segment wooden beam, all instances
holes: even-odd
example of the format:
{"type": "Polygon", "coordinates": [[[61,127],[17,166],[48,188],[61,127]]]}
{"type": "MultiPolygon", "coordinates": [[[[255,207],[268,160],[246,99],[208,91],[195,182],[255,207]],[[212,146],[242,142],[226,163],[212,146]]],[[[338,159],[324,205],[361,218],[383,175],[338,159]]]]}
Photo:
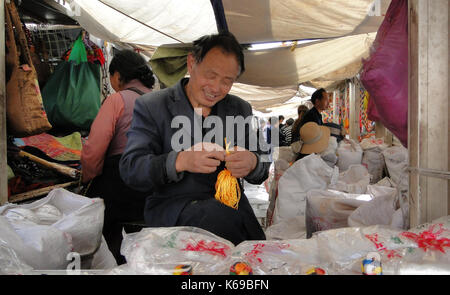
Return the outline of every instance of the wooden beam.
{"type": "Polygon", "coordinates": [[[48,194],[51,190],[58,188],[64,188],[77,185],[79,184],[79,181],[71,181],[73,182],[64,183],[38,189],[19,194],[13,195],[10,198],[10,203],[12,203],[24,201],[29,199],[34,198],[48,194]]]}
{"type": "Polygon", "coordinates": [[[360,103],[361,97],[360,99],[359,90],[357,94],[355,81],[353,79],[348,83],[349,91],[349,97],[350,95],[349,101],[350,105],[349,110],[349,128],[350,138],[356,141],[357,142],[359,141],[358,137],[360,136],[359,120],[360,112],[360,103]]]}
{"type": "Polygon", "coordinates": [[[409,5],[409,82],[409,134],[408,145],[409,149],[410,181],[409,195],[410,199],[410,227],[415,226],[449,214],[449,180],[442,177],[434,177],[426,172],[431,170],[440,172],[444,177],[449,168],[449,108],[448,95],[449,91],[448,68],[449,61],[448,40],[449,22],[448,24],[449,0],[410,0],[409,5]]]}
{"type": "Polygon", "coordinates": [[[8,192],[7,169],[7,142],[6,119],[6,101],[5,68],[5,14],[4,16],[5,8],[5,0],[0,0],[0,205],[5,204],[8,200],[8,192]]]}

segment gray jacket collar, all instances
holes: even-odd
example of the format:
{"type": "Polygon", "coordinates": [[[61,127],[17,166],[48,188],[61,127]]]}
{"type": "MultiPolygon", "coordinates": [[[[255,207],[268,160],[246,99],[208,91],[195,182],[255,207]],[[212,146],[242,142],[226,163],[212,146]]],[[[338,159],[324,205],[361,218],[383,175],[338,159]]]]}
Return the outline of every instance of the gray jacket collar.
{"type": "MultiPolygon", "coordinates": [[[[193,108],[188,99],[184,91],[185,81],[189,78],[182,78],[178,83],[171,87],[170,92],[170,98],[168,102],[168,106],[169,110],[173,116],[186,116],[192,119],[194,114],[193,113],[193,108]]],[[[233,108],[232,101],[227,93],[224,99],[223,99],[217,103],[217,114],[222,120],[226,120],[226,115],[230,115],[230,112],[233,108]]]]}

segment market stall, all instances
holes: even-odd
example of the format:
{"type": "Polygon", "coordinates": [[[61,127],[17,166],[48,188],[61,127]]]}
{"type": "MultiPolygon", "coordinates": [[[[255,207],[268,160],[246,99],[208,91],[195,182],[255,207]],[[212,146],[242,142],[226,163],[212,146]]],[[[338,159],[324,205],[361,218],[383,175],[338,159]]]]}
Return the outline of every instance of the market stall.
{"type": "MultiPolygon", "coordinates": [[[[0,229],[2,238],[0,274],[48,274],[44,269],[66,272],[71,265],[66,256],[74,251],[81,255],[81,267],[96,274],[333,274],[448,274],[450,262],[448,171],[448,99],[439,92],[428,91],[441,102],[436,106],[422,88],[445,89],[448,85],[448,73],[437,56],[448,53],[448,43],[435,54],[436,48],[424,48],[417,46],[446,35],[439,21],[449,18],[439,8],[447,7],[446,1],[392,1],[379,1],[379,6],[372,7],[373,1],[335,1],[314,6],[311,1],[247,1],[245,6],[239,1],[224,1],[222,23],[213,1],[195,1],[196,5],[171,1],[100,1],[73,0],[69,9],[53,1],[43,1],[70,19],[63,26],[29,25],[25,20],[36,22],[36,12],[26,14],[26,6],[19,6],[16,12],[10,3],[1,0],[0,17],[6,19],[7,63],[14,43],[19,48],[13,70],[36,74],[27,87],[34,90],[34,101],[40,121],[29,128],[16,129],[18,115],[25,107],[11,108],[11,86],[0,87],[1,110],[4,115],[0,132],[1,165],[0,177],[0,229]],[[127,263],[118,267],[101,234],[104,206],[100,198],[84,198],[79,173],[82,142],[102,101],[110,92],[107,67],[113,52],[112,43],[137,49],[149,57],[156,76],[167,86],[186,73],[186,49],[193,40],[206,33],[214,33],[227,26],[246,48],[247,71],[230,91],[250,102],[254,109],[266,113],[280,107],[286,107],[302,85],[327,88],[331,104],[323,115],[324,123],[335,123],[347,139],[331,136],[326,151],[297,160],[290,146],[276,149],[266,186],[269,196],[269,204],[263,224],[267,241],[244,241],[237,245],[198,228],[145,228],[138,232],[125,235],[121,248],[127,263]],[[401,50],[382,60],[400,72],[384,70],[376,60],[383,48],[384,38],[391,38],[393,30],[401,50]],[[69,93],[66,85],[75,83],[71,61],[82,65],[91,78],[83,82],[83,93],[69,93]],[[408,73],[410,77],[390,86],[369,75],[371,69],[381,69],[380,76],[408,73]],[[425,22],[431,21],[428,11],[441,17],[430,24],[437,29],[429,36],[406,17],[425,22]],[[290,41],[273,49],[251,50],[251,43],[290,41]],[[157,60],[175,65],[171,74],[157,69],[157,60]],[[432,64],[444,73],[428,85],[427,75],[432,73],[432,64]],[[179,15],[179,23],[167,24],[168,15],[179,15]],[[399,116],[389,114],[389,103],[394,103],[399,116]],[[394,26],[395,14],[402,15],[402,26],[394,26]],[[390,14],[389,22],[383,22],[384,14],[391,5],[390,14]],[[94,94],[82,98],[88,87],[94,94]],[[429,64],[418,66],[425,55],[429,64]],[[405,54],[406,41],[413,50],[405,54]],[[370,15],[375,7],[380,15],[370,15]],[[381,25],[384,34],[376,34],[381,25]],[[396,89],[398,96],[388,94],[396,89]],[[80,111],[69,106],[83,107],[80,111]]],[[[1,83],[8,84],[13,73],[0,73],[1,83]]]]}

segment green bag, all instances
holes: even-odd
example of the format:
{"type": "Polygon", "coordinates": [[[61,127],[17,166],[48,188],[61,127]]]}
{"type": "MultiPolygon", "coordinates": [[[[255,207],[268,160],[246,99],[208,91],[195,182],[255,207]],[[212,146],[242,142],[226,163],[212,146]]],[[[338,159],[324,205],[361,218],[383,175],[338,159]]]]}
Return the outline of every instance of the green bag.
{"type": "Polygon", "coordinates": [[[80,36],[74,44],[68,61],[64,61],[57,67],[42,91],[42,95],[44,106],[49,120],[54,127],[59,127],[63,129],[89,130],[91,125],[97,114],[101,105],[100,96],[101,95],[100,82],[101,76],[100,65],[87,62],[87,57],[86,50],[80,36]]]}

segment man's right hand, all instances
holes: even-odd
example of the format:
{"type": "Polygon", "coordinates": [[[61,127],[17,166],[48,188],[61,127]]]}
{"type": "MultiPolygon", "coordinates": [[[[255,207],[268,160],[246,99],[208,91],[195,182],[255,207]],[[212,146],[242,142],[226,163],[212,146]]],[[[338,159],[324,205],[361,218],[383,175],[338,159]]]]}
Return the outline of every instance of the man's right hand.
{"type": "Polygon", "coordinates": [[[215,172],[217,168],[220,164],[225,158],[225,150],[220,146],[216,144],[204,142],[203,143],[199,143],[193,146],[187,150],[179,152],[176,161],[176,171],[179,173],[183,171],[186,171],[194,173],[202,173],[206,174],[215,172]]]}

